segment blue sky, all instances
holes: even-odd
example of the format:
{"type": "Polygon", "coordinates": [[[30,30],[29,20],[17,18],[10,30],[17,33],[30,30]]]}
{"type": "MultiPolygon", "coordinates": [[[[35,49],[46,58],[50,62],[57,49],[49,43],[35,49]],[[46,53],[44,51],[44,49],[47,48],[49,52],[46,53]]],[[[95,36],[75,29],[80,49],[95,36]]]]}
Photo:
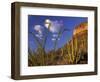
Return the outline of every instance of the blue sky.
{"type": "Polygon", "coordinates": [[[37,44],[35,39],[32,34],[29,33],[32,32],[36,35],[37,38],[40,42],[42,44],[45,37],[46,35],[47,37],[47,39],[45,45],[45,51],[48,51],[53,50],[55,41],[54,42],[55,38],[54,39],[53,35],[57,35],[57,33],[52,33],[52,29],[51,28],[51,31],[46,28],[45,23],[45,22],[47,19],[51,21],[52,28],[53,28],[54,28],[57,30],[58,29],[58,32],[61,25],[61,29],[69,29],[69,30],[64,32],[60,37],[57,42],[57,49],[63,47],[67,42],[68,41],[72,38],[73,28],[74,30],[75,26],[79,25],[80,23],[88,21],[87,17],[69,17],[65,16],[67,17],[61,16],[51,16],[35,15],[28,15],[28,46],[30,49],[35,51],[37,48],[37,44]],[[38,28],[40,29],[38,32],[38,28]],[[56,29],[57,26],[58,27],[57,29],[56,29]],[[42,36],[37,36],[40,35],[42,36]]]}

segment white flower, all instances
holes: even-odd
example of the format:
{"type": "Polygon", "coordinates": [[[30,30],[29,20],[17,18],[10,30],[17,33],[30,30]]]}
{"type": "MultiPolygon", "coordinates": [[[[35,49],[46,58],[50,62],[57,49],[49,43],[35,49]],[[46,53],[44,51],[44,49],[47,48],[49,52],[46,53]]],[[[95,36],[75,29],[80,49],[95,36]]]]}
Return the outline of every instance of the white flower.
{"type": "Polygon", "coordinates": [[[34,36],[38,37],[42,37],[44,35],[37,34],[34,36]]]}
{"type": "Polygon", "coordinates": [[[60,38],[52,38],[51,40],[53,41],[60,40],[60,38]]]}
{"type": "Polygon", "coordinates": [[[60,40],[60,38],[57,39],[60,40]]]}
{"type": "Polygon", "coordinates": [[[54,41],[57,39],[53,38],[50,40],[54,41]]]}
{"type": "Polygon", "coordinates": [[[36,37],[40,39],[43,39],[43,35],[39,34],[35,34],[36,37]]]}
{"type": "Polygon", "coordinates": [[[42,26],[40,25],[35,25],[34,28],[34,30],[38,32],[40,34],[42,34],[42,26]]]}
{"type": "Polygon", "coordinates": [[[46,19],[45,22],[45,26],[48,30],[51,24],[51,21],[48,19],[46,19]]]}
{"type": "Polygon", "coordinates": [[[54,34],[51,36],[55,37],[58,37],[58,34],[54,34]]]}
{"type": "Polygon", "coordinates": [[[35,32],[36,31],[38,32],[34,35],[38,38],[41,39],[43,39],[43,27],[40,25],[35,25],[34,28],[35,32]]]}

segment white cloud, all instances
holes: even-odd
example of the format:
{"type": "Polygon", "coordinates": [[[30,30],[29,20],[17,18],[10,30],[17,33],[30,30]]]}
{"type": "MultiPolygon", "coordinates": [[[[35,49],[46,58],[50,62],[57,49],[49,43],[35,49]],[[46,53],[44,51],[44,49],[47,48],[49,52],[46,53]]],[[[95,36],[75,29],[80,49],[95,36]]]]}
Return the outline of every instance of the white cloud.
{"type": "Polygon", "coordinates": [[[50,32],[54,33],[58,33],[61,29],[61,23],[58,21],[52,21],[48,19],[46,19],[45,22],[45,26],[48,30],[49,29],[50,32]],[[49,28],[49,26],[50,26],[50,27],[49,28]]]}
{"type": "Polygon", "coordinates": [[[60,24],[56,21],[53,21],[51,25],[50,31],[54,33],[58,33],[61,29],[61,28],[60,24]]]}

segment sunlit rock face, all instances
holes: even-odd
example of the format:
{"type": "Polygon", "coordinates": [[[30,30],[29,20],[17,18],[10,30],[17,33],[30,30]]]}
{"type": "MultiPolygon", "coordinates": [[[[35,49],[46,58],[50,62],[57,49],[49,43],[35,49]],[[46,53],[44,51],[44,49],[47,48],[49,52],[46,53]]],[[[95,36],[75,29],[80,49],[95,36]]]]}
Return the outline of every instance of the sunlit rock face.
{"type": "Polygon", "coordinates": [[[79,49],[84,52],[87,52],[87,49],[88,45],[87,47],[88,43],[88,23],[86,22],[84,22],[82,23],[76,27],[75,28],[73,32],[73,37],[72,42],[73,40],[73,45],[76,47],[74,48],[78,50],[79,49]]]}
{"type": "Polygon", "coordinates": [[[88,30],[88,23],[86,22],[82,23],[80,25],[76,26],[73,32],[73,35],[76,35],[83,32],[88,30]]]}
{"type": "Polygon", "coordinates": [[[66,45],[67,53],[71,54],[69,55],[72,56],[72,60],[68,62],[70,63],[85,64],[89,63],[88,62],[88,23],[86,22],[84,22],[75,27],[74,31],[73,29],[73,34],[72,38],[66,45]]]}

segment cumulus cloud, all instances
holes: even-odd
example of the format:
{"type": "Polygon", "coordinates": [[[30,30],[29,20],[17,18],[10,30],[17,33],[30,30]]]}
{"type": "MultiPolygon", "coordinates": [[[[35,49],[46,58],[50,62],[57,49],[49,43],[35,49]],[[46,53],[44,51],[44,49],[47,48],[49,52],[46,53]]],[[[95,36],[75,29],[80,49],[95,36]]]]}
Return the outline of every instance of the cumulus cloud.
{"type": "Polygon", "coordinates": [[[55,20],[57,21],[52,21],[48,19],[46,19],[45,22],[45,26],[48,30],[49,28],[49,31],[53,33],[57,33],[61,30],[62,26],[62,21],[59,21],[55,20]]]}

